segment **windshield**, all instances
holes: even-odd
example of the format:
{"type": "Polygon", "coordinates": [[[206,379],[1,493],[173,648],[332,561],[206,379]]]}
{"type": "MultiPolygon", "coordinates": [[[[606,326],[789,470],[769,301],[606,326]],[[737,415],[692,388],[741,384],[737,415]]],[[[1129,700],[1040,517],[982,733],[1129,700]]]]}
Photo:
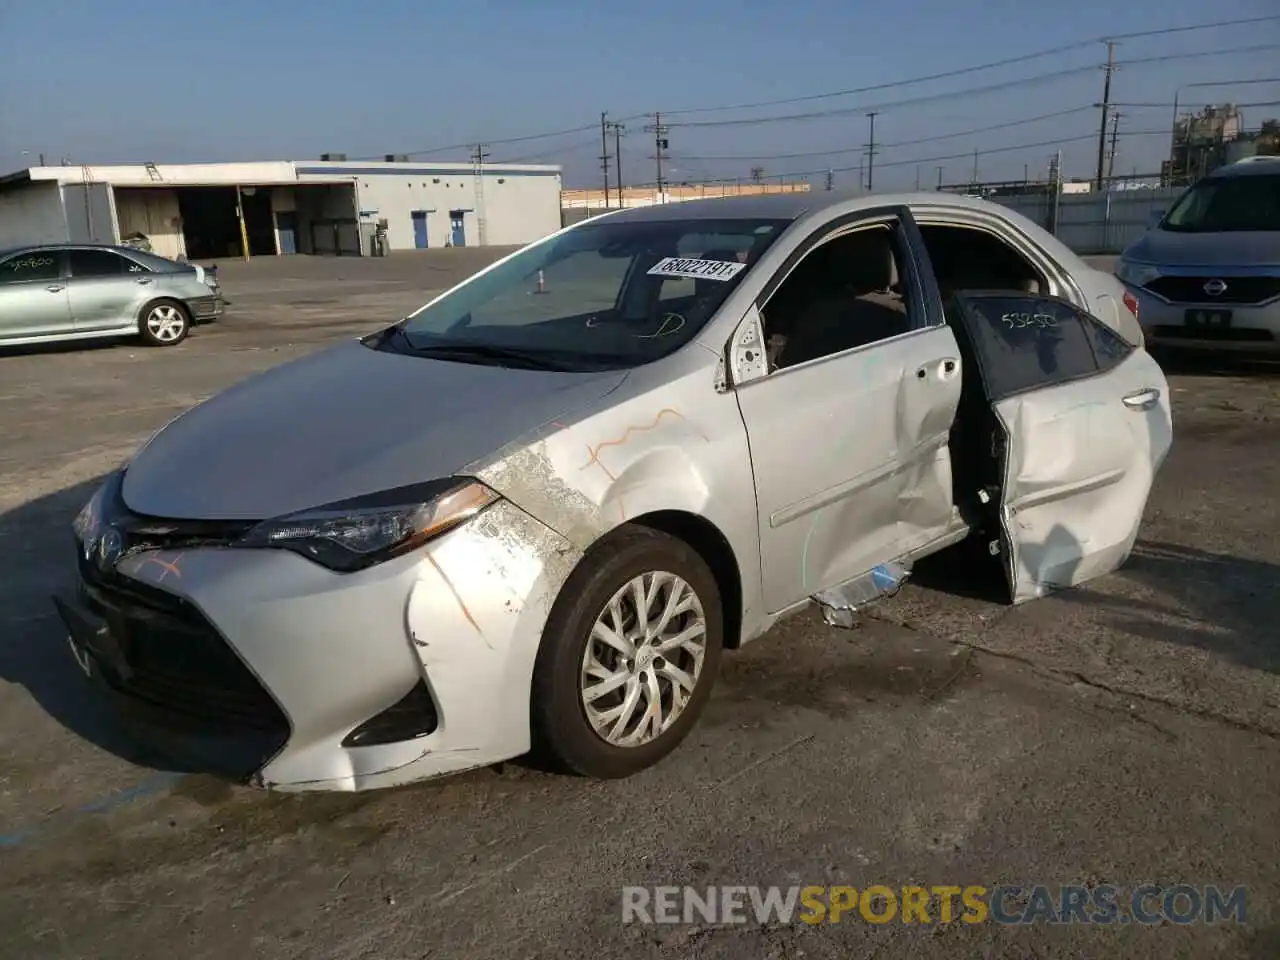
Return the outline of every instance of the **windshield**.
{"type": "Polygon", "coordinates": [[[1280,231],[1280,175],[1267,174],[1226,177],[1201,181],[1180,198],[1161,225],[1162,229],[1181,232],[1280,231]]]}
{"type": "Polygon", "coordinates": [[[666,356],[695,336],[790,221],[774,219],[675,220],[587,223],[527,248],[414,313],[376,345],[381,349],[500,364],[516,357],[537,358],[560,369],[579,370],[633,367],[666,356]]]}

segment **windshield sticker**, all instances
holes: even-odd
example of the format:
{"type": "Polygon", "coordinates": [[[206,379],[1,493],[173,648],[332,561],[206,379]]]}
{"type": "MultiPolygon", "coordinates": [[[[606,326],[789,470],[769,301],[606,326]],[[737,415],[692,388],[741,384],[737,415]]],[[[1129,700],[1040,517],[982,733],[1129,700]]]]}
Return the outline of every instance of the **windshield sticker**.
{"type": "Polygon", "coordinates": [[[704,260],[692,258],[668,257],[663,259],[646,272],[650,275],[728,281],[732,279],[746,267],[745,263],[716,260],[704,260]]]}

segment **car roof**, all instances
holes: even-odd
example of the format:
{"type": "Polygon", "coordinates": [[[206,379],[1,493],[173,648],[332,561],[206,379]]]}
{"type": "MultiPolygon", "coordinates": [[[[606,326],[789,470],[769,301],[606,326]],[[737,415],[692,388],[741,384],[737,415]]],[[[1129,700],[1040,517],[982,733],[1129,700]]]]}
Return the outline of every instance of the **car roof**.
{"type": "Polygon", "coordinates": [[[811,191],[779,194],[758,194],[684,200],[625,209],[604,214],[599,219],[607,218],[610,222],[641,222],[712,219],[776,219],[797,220],[806,215],[839,209],[851,212],[888,206],[914,205],[947,206],[966,209],[997,210],[1007,217],[1009,209],[987,201],[943,192],[925,192],[890,194],[869,194],[853,191],[811,191]]]}
{"type": "Polygon", "coordinates": [[[1218,168],[1208,175],[1208,179],[1218,179],[1280,174],[1280,156],[1258,156],[1244,159],[1218,168]]]}

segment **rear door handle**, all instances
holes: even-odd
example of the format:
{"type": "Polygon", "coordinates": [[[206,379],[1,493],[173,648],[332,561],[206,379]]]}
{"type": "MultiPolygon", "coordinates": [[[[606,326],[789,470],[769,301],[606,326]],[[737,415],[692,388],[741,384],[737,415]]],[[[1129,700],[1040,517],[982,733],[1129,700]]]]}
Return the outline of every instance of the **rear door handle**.
{"type": "Polygon", "coordinates": [[[1133,410],[1144,411],[1149,409],[1156,405],[1160,398],[1160,390],[1156,388],[1145,388],[1123,396],[1122,401],[1125,406],[1133,410]]]}
{"type": "Polygon", "coordinates": [[[151,278],[142,277],[144,278],[138,278],[136,282],[141,285],[147,285],[153,282],[151,278]]]}
{"type": "Polygon", "coordinates": [[[46,288],[49,292],[54,293],[60,292],[65,288],[59,284],[49,284],[46,288]]]}

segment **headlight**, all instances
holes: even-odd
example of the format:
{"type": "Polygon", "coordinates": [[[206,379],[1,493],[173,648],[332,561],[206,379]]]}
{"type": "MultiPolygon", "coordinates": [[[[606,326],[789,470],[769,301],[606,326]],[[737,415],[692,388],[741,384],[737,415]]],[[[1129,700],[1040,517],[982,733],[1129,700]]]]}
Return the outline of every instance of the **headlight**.
{"type": "Polygon", "coordinates": [[[1161,275],[1160,270],[1153,265],[1124,260],[1120,260],[1116,267],[1115,273],[1118,278],[1131,286],[1142,287],[1161,275]]]}
{"type": "Polygon", "coordinates": [[[483,484],[469,479],[450,478],[320,507],[260,523],[232,546],[288,549],[336,571],[345,573],[363,569],[408,552],[469,520],[499,499],[499,495],[483,484]]]}
{"type": "Polygon", "coordinates": [[[117,479],[115,474],[100,485],[78,514],[72,524],[73,533],[80,544],[90,544],[96,539],[102,527],[107,489],[117,479]]]}

